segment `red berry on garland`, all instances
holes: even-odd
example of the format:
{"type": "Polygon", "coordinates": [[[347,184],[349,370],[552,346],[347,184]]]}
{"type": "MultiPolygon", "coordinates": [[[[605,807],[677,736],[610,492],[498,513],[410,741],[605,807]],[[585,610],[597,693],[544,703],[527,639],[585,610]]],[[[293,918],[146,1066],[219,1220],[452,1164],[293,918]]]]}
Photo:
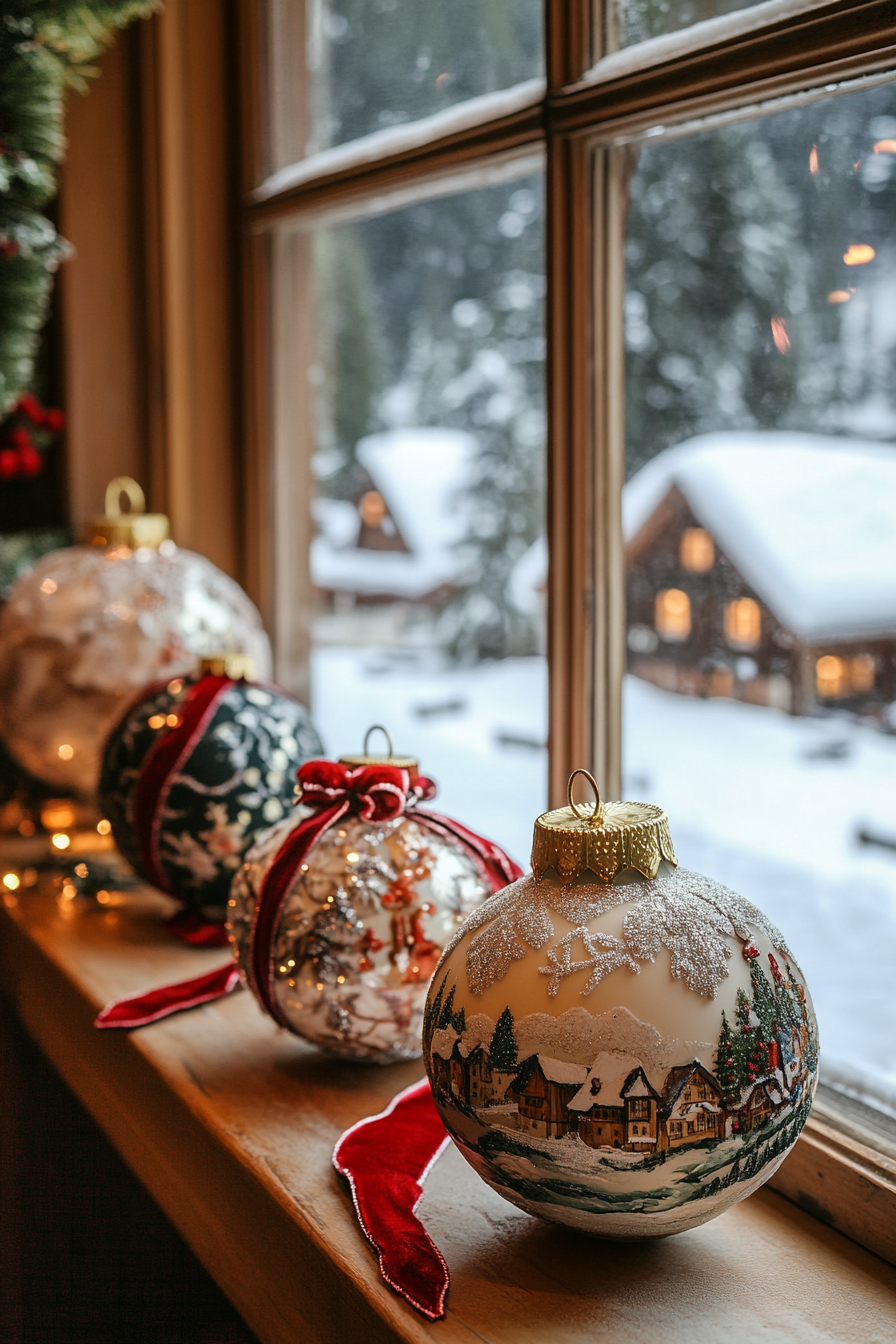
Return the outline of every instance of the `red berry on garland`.
{"type": "Polygon", "coordinates": [[[19,459],[18,454],[14,448],[4,448],[0,450],[0,478],[10,479],[14,477],[18,474],[19,466],[19,459]]]}
{"type": "Polygon", "coordinates": [[[50,408],[44,413],[43,422],[46,428],[55,434],[61,432],[65,426],[65,418],[64,414],[61,410],[54,408],[50,408]]]}
{"type": "Polygon", "coordinates": [[[20,473],[26,476],[33,476],[39,474],[42,469],[43,463],[42,457],[33,444],[29,443],[20,448],[18,456],[20,473]]]}

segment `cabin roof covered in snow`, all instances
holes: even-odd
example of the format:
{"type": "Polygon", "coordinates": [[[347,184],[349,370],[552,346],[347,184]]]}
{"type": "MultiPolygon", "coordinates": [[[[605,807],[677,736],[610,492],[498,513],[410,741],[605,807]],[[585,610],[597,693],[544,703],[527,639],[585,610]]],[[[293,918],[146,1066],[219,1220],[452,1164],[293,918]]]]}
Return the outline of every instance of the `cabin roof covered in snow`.
{"type": "Polygon", "coordinates": [[[566,1085],[581,1085],[588,1072],[586,1066],[569,1063],[538,1054],[538,1062],[545,1078],[549,1081],[566,1085]]]}
{"type": "Polygon", "coordinates": [[[626,484],[623,494],[623,524],[627,541],[633,540],[674,485],[681,491],[697,519],[782,624],[803,639],[853,638],[896,633],[896,446],[798,433],[746,432],[702,435],[658,455],[626,484]]]}
{"type": "MultiPolygon", "coordinates": [[[[619,1107],[623,1105],[622,1089],[632,1074],[641,1070],[640,1061],[634,1057],[604,1052],[595,1059],[580,1089],[569,1103],[569,1109],[584,1112],[597,1105],[619,1107]]],[[[649,1095],[646,1089],[642,1095],[649,1095]]]]}
{"type": "Polygon", "coordinates": [[[404,551],[358,549],[357,510],[347,501],[318,501],[316,515],[320,532],[311,545],[312,581],[319,587],[374,596],[394,596],[412,600],[423,598],[444,584],[458,580],[465,564],[457,546],[465,537],[465,513],[458,498],[471,481],[477,443],[470,434],[449,429],[421,428],[398,430],[371,435],[358,442],[356,456],[382,497],[408,549],[404,551]]]}

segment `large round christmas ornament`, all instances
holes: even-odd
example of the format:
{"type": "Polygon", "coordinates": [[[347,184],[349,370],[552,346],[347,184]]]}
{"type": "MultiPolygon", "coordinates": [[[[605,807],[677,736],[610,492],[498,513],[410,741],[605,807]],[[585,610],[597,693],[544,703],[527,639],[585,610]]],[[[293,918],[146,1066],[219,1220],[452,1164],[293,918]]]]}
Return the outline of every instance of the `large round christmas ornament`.
{"type": "Polygon", "coordinates": [[[597,803],[593,816],[571,801],[536,820],[531,873],[501,891],[472,914],[444,952],[425,1007],[424,1056],[438,1110],[463,1155],[498,1193],[530,1213],[600,1236],[625,1239],[663,1236],[704,1223],[757,1188],[775,1171],[803,1128],[817,1080],[817,1026],[804,979],[780,932],[753,904],[709,878],[677,867],[666,817],[658,807],[639,803],[597,803]]]}
{"type": "Polygon", "coordinates": [[[300,806],[295,815],[274,827],[253,849],[233,884],[227,922],[243,976],[264,1008],[285,1027],[335,1055],[355,1061],[383,1063],[419,1057],[424,1004],[429,981],[440,954],[468,914],[521,872],[502,850],[455,821],[418,806],[435,795],[435,785],[419,773],[415,759],[391,755],[385,758],[363,756],[308,762],[299,769],[300,806]]]}
{"type": "Polygon", "coordinates": [[[99,798],[119,849],[142,877],[182,901],[188,908],[224,911],[232,880],[250,846],[277,821],[293,811],[295,771],[303,761],[321,752],[321,743],[304,707],[278,687],[242,679],[245,659],[207,659],[205,674],[195,679],[177,678],[148,687],[129,708],[109,736],[103,756],[99,798]]]}
{"type": "Polygon", "coordinates": [[[46,556],[14,585],[0,617],[0,731],[14,757],[33,775],[63,793],[96,794],[102,744],[116,720],[140,688],[155,679],[168,679],[194,671],[201,657],[224,652],[250,655],[259,676],[270,674],[270,647],[256,608],[238,585],[204,557],[178,548],[169,537],[166,516],[144,513],[141,487],[128,478],[116,478],[107,491],[106,514],[89,523],[86,538],[90,544],[63,549],[46,556]],[[120,493],[131,498],[131,513],[120,512],[120,493]]]}

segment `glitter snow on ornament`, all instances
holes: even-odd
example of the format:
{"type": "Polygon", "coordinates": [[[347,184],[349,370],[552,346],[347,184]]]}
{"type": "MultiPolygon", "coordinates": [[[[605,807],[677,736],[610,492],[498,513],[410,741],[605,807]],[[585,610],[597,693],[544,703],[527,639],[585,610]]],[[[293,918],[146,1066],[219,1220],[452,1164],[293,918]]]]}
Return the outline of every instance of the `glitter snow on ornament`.
{"type": "Polygon", "coordinates": [[[603,1237],[663,1236],[703,1223],[759,1186],[783,1160],[804,1125],[818,1076],[817,1026],[805,982],[780,932],[753,904],[700,874],[668,869],[655,878],[610,884],[582,881],[564,884],[530,874],[493,897],[471,916],[446,950],[434,977],[424,1021],[424,1056],[439,1111],[462,1153],[503,1197],[532,1213],[603,1237]]]}

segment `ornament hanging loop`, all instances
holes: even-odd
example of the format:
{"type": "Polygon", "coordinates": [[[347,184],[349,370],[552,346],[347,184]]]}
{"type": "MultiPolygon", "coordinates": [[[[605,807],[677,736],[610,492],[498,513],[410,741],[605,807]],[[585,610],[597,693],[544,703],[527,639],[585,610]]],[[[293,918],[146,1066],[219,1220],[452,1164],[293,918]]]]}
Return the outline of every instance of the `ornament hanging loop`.
{"type": "Polygon", "coordinates": [[[126,495],[129,505],[128,514],[145,514],[145,495],[139,483],[131,477],[125,476],[119,476],[112,479],[107,486],[105,497],[105,515],[110,518],[120,518],[125,516],[122,511],[120,499],[121,494],[126,495]]]}
{"type": "Polygon", "coordinates": [[[395,754],[393,741],[389,732],[383,725],[377,724],[373,724],[367,731],[365,735],[362,750],[365,757],[369,755],[369,740],[372,734],[378,731],[385,736],[387,744],[387,757],[392,758],[395,754]]]}
{"type": "Polygon", "coordinates": [[[586,769],[580,768],[573,771],[569,778],[567,792],[567,798],[569,807],[578,818],[595,826],[600,825],[603,819],[603,809],[598,784],[592,775],[586,769]],[[594,805],[590,813],[574,801],[573,794],[573,785],[577,776],[583,776],[592,787],[594,794],[594,805]]]}

